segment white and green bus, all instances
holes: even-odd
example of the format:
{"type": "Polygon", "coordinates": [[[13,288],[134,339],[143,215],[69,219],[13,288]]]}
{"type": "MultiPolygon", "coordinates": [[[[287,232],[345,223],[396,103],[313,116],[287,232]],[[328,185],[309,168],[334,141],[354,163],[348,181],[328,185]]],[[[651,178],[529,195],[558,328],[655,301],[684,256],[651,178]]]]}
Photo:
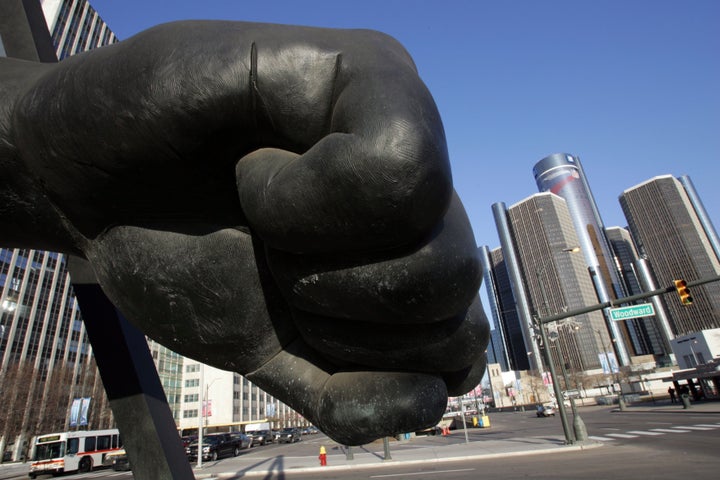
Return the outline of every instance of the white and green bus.
{"type": "Polygon", "coordinates": [[[83,431],[72,431],[40,435],[35,439],[34,452],[30,468],[29,477],[34,479],[37,475],[50,473],[55,474],[74,471],[88,472],[97,466],[102,466],[106,455],[123,448],[118,429],[109,429],[107,430],[83,431]]]}

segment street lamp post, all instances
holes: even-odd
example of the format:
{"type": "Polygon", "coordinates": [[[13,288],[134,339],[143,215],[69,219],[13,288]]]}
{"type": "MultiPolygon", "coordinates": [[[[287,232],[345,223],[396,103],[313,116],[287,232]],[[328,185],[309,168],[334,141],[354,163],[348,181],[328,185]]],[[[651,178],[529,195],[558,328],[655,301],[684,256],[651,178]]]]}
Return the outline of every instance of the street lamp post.
{"type": "Polygon", "coordinates": [[[205,379],[204,370],[205,367],[203,363],[200,370],[200,419],[198,433],[198,449],[197,468],[202,468],[202,453],[203,431],[207,431],[208,427],[209,396],[209,389],[215,381],[220,380],[220,378],[215,378],[208,383],[204,385],[204,377],[205,379]]]}
{"type": "MultiPolygon", "coordinates": [[[[587,440],[587,431],[584,423],[577,410],[574,396],[568,395],[573,416],[573,429],[576,441],[583,441],[587,440]]],[[[566,368],[564,362],[561,360],[561,369],[565,385],[566,392],[569,389],[569,381],[566,368]]],[[[559,357],[561,353],[559,344],[555,344],[559,355],[559,357]]]]}
{"type": "Polygon", "coordinates": [[[200,406],[199,417],[200,419],[198,429],[198,437],[197,441],[198,445],[197,450],[197,467],[198,469],[202,468],[202,455],[204,418],[203,409],[203,396],[204,374],[205,366],[201,363],[199,384],[200,390],[199,397],[200,395],[200,406]]]}
{"type": "MultiPolygon", "coordinates": [[[[558,405],[558,409],[565,437],[566,443],[570,444],[574,443],[574,438],[569,426],[562,396],[553,360],[549,348],[549,343],[544,325],[538,315],[536,318],[537,327],[539,331],[543,348],[542,348],[545,359],[551,378],[555,395],[558,405]]],[[[544,267],[536,272],[538,283],[540,287],[543,302],[546,313],[548,309],[547,296],[544,285],[541,279],[542,274],[545,269],[545,265],[544,267]]]]}
{"type": "MultiPolygon", "coordinates": [[[[566,443],[570,444],[587,439],[587,433],[584,423],[578,414],[573,398],[571,404],[573,415],[573,424],[574,432],[571,432],[568,421],[564,403],[564,398],[557,377],[544,324],[539,316],[536,319],[537,326],[540,333],[545,359],[551,378],[566,441],[566,443]]],[[[543,264],[541,268],[536,271],[536,275],[541,294],[545,315],[549,314],[549,305],[545,285],[542,280],[542,276],[546,269],[547,265],[543,264]]],[[[564,252],[573,253],[581,251],[578,246],[573,248],[566,248],[562,250],[564,252]]],[[[561,365],[565,382],[567,388],[568,382],[567,375],[565,371],[564,365],[561,365]]]]}

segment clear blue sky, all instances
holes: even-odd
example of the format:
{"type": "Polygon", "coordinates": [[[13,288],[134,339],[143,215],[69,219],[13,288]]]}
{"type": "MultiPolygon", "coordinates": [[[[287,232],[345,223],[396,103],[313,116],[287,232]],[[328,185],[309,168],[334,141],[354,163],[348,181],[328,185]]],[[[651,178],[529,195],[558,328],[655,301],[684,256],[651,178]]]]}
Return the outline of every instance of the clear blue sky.
{"type": "Polygon", "coordinates": [[[561,151],[580,156],[606,226],[626,226],[617,198],[623,190],[657,175],[690,175],[717,229],[720,224],[720,1],[618,0],[600,1],[440,0],[285,1],[203,0],[143,1],[138,0],[89,0],[121,40],[153,25],[177,19],[227,19],[340,28],[371,28],[393,35],[408,49],[438,105],[445,126],[455,184],[468,211],[478,245],[499,246],[490,204],[501,201],[511,205],[537,192],[531,169],[540,158],[561,151]]]}

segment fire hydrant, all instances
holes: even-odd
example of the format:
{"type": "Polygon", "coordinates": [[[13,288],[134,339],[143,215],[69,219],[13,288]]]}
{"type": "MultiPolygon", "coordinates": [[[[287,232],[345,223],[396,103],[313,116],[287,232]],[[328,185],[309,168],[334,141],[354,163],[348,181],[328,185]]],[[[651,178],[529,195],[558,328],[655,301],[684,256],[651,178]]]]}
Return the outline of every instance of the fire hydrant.
{"type": "Polygon", "coordinates": [[[324,446],[320,447],[319,455],[320,465],[322,466],[326,466],[327,464],[327,457],[326,450],[324,446]]]}

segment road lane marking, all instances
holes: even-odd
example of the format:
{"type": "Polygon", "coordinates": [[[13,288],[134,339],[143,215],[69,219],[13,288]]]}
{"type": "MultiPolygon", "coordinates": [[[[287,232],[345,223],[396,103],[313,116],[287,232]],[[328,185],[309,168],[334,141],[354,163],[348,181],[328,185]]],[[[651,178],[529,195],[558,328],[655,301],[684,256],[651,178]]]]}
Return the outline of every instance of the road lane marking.
{"type": "Polygon", "coordinates": [[[662,435],[665,433],[646,431],[628,431],[628,433],[633,434],[641,435],[652,436],[662,435]]]}
{"type": "Polygon", "coordinates": [[[674,429],[668,429],[658,428],[656,429],[651,429],[651,431],[661,432],[666,433],[690,433],[690,430],[674,429]]]}
{"type": "Polygon", "coordinates": [[[676,428],[687,429],[692,430],[703,431],[707,431],[712,430],[714,429],[709,427],[695,426],[680,426],[678,427],[673,427],[676,428]]]}
{"type": "Polygon", "coordinates": [[[593,440],[602,442],[603,441],[611,441],[616,439],[600,436],[590,436],[587,438],[589,438],[593,440]]]}
{"type": "Polygon", "coordinates": [[[429,472],[424,472],[406,473],[396,474],[374,475],[369,478],[379,478],[402,477],[414,476],[427,475],[436,475],[442,473],[450,473],[465,472],[474,471],[474,468],[468,468],[464,469],[441,470],[429,472]]]}
{"type": "Polygon", "coordinates": [[[610,437],[614,437],[626,439],[631,438],[635,438],[639,437],[637,435],[633,435],[620,433],[612,433],[608,434],[605,434],[610,437]]]}

